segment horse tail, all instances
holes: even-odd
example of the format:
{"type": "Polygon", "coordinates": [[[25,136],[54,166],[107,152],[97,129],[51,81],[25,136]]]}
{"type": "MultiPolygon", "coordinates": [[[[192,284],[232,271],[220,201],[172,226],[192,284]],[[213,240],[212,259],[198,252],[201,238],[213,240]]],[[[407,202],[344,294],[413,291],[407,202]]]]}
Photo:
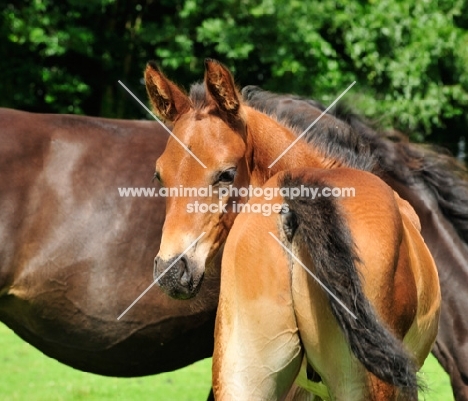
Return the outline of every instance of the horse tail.
{"type": "MultiPolygon", "coordinates": [[[[466,167],[456,159],[445,151],[431,147],[419,144],[414,144],[402,143],[397,145],[399,152],[401,158],[412,162],[406,162],[414,178],[421,180],[430,191],[438,205],[442,213],[452,225],[463,242],[468,244],[468,173],[466,167]]],[[[411,187],[412,182],[408,182],[411,187]]]]}
{"type": "Polygon", "coordinates": [[[360,116],[356,114],[346,105],[340,104],[335,110],[334,115],[347,124],[371,143],[372,151],[380,164],[380,171],[374,171],[379,175],[383,173],[392,177],[417,193],[424,190],[414,184],[423,183],[425,188],[432,194],[441,212],[454,228],[464,243],[468,244],[468,169],[445,149],[432,145],[410,143],[404,135],[397,135],[395,140],[395,131],[382,131],[375,128],[371,122],[366,121],[360,116]]]}
{"type": "MultiPolygon", "coordinates": [[[[303,242],[312,259],[315,274],[320,281],[333,292],[336,297],[353,312],[355,318],[331,295],[327,294],[332,312],[344,334],[352,352],[367,370],[383,381],[398,387],[412,398],[417,394],[418,384],[416,374],[416,366],[400,341],[380,322],[373,308],[363,292],[360,275],[356,266],[360,261],[355,249],[351,233],[335,199],[331,197],[315,197],[315,199],[304,199],[298,198],[284,199],[295,218],[296,230],[295,238],[303,242]]],[[[312,181],[308,178],[300,177],[292,177],[290,173],[285,173],[280,182],[281,187],[289,188],[312,185],[316,188],[323,188],[325,183],[319,180],[312,181]]]]}

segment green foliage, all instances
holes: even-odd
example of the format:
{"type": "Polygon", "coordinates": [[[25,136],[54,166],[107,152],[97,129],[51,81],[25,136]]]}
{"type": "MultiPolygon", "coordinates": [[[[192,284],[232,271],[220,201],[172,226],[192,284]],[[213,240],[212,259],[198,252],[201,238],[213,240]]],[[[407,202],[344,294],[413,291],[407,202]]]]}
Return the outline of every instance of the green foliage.
{"type": "Polygon", "coordinates": [[[373,116],[387,114],[391,117],[390,123],[406,130],[419,130],[423,133],[430,133],[433,126],[441,126],[445,120],[463,115],[468,99],[467,86],[462,84],[462,76],[466,75],[466,71],[456,66],[458,57],[459,42],[468,38],[466,30],[457,27],[453,22],[453,18],[461,13],[462,1],[452,3],[451,8],[443,7],[437,2],[428,1],[416,2],[401,2],[390,0],[366,3],[358,8],[346,7],[338,15],[336,30],[344,33],[346,52],[353,60],[354,68],[359,83],[366,87],[367,104],[374,103],[373,116]]]}
{"type": "Polygon", "coordinates": [[[353,0],[304,2],[300,0],[225,0],[216,2],[205,0],[97,0],[85,2],[77,0],[33,0],[20,3],[7,2],[0,10],[0,33],[2,41],[0,67],[5,74],[0,85],[3,106],[41,111],[70,112],[119,117],[141,117],[146,116],[117,84],[119,79],[130,86],[142,99],[146,97],[141,81],[142,71],[147,61],[154,59],[179,83],[186,86],[202,77],[204,57],[218,58],[234,71],[239,85],[256,84],[273,91],[300,94],[330,104],[353,80],[358,82],[345,98],[360,112],[386,126],[392,126],[412,134],[415,140],[432,140],[446,145],[457,144],[467,131],[468,81],[468,6],[464,0],[373,0],[363,1],[353,0]]]}

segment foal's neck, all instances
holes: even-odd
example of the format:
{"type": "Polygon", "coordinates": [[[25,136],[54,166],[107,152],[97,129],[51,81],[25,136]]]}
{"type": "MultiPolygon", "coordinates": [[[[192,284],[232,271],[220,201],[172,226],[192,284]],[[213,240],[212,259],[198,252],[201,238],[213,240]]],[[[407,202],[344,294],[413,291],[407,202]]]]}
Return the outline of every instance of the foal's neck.
{"type": "Polygon", "coordinates": [[[284,170],[302,167],[323,168],[334,168],[342,165],[337,161],[326,157],[321,154],[302,139],[299,139],[292,147],[288,148],[297,138],[291,131],[270,117],[251,108],[246,107],[247,121],[247,130],[248,140],[253,149],[252,184],[262,185],[270,177],[279,172],[284,170]],[[278,156],[285,152],[281,157],[278,156]],[[270,167],[273,162],[275,164],[270,167]]]}

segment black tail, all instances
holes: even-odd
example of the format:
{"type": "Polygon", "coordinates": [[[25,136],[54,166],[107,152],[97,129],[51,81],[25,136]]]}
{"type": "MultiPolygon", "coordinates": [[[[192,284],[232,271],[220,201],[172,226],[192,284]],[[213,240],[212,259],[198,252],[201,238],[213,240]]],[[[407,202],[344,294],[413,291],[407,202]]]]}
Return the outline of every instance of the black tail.
{"type": "MultiPolygon", "coordinates": [[[[399,153],[401,158],[411,159],[413,163],[407,163],[413,176],[413,184],[416,179],[421,179],[434,197],[441,211],[454,227],[462,240],[468,244],[468,174],[466,168],[453,157],[442,150],[438,150],[424,145],[408,144],[402,143],[399,147],[399,153]]],[[[412,183],[411,180],[408,180],[409,187],[412,183]]]]}
{"type": "Polygon", "coordinates": [[[380,131],[373,128],[372,124],[352,112],[350,108],[345,105],[340,105],[335,111],[335,116],[350,125],[352,129],[360,134],[367,142],[371,143],[372,152],[379,161],[381,172],[376,171],[380,176],[383,172],[417,192],[421,190],[415,184],[421,181],[432,194],[442,213],[453,226],[464,243],[468,243],[468,172],[465,165],[461,163],[446,150],[437,146],[411,143],[406,140],[392,141],[387,138],[392,132],[380,131]]]}
{"type": "MultiPolygon", "coordinates": [[[[296,214],[298,226],[295,238],[299,238],[306,246],[310,254],[317,277],[357,316],[355,320],[333,297],[328,296],[332,311],[345,335],[353,353],[366,369],[382,380],[399,388],[412,399],[416,397],[418,387],[415,365],[402,344],[383,326],[362,290],[361,279],[356,266],[359,261],[350,231],[345,220],[340,214],[336,201],[332,198],[318,197],[314,199],[285,199],[291,211],[296,214]]],[[[281,183],[282,187],[291,188],[303,185],[319,188],[326,186],[321,182],[309,182],[302,178],[293,178],[286,173],[281,183]]]]}

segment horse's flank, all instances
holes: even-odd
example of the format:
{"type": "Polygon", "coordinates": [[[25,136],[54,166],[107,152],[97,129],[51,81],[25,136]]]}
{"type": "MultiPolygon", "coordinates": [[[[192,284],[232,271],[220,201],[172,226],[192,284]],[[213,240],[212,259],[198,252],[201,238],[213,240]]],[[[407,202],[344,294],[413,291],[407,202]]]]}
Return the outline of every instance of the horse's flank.
{"type": "Polygon", "coordinates": [[[118,188],[150,187],[155,157],[163,150],[168,134],[155,122],[126,121],[64,115],[43,115],[0,109],[1,140],[0,178],[0,319],[24,339],[51,357],[76,368],[100,374],[118,376],[137,376],[173,370],[211,355],[213,344],[212,336],[219,283],[213,278],[200,294],[200,299],[182,304],[169,298],[156,287],[118,322],[117,317],[131,304],[152,281],[151,268],[154,248],[159,246],[164,210],[163,198],[137,197],[119,197],[118,188]]]}

